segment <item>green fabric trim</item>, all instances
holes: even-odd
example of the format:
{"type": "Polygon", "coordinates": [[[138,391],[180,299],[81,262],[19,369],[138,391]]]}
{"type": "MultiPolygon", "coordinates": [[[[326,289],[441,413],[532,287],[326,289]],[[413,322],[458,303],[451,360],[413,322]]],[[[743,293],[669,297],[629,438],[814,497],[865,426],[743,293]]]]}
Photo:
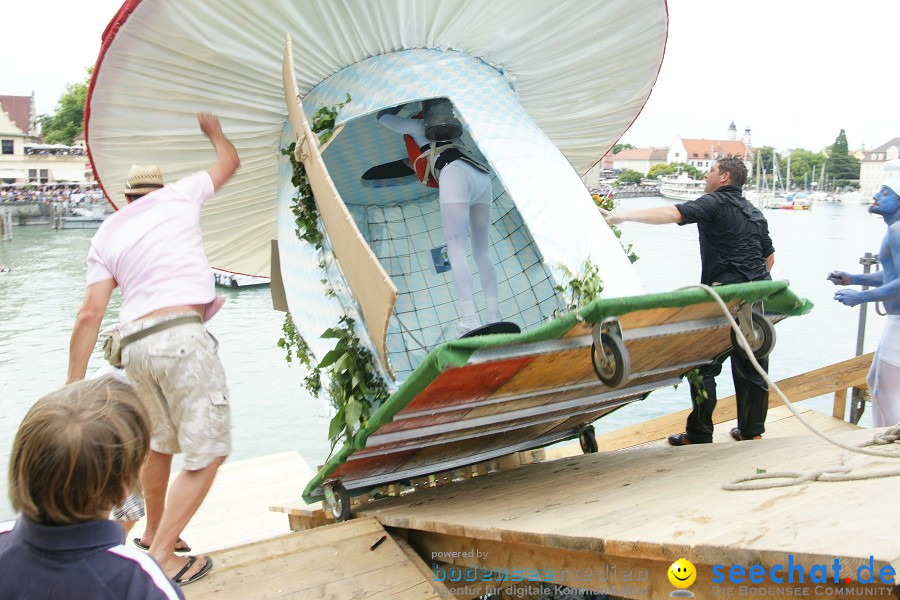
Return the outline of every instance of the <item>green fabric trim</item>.
{"type": "MultiPolygon", "coordinates": [[[[366,440],[382,426],[392,421],[394,416],[420,394],[447,368],[464,366],[472,354],[478,349],[559,339],[573,327],[579,318],[574,314],[569,314],[528,332],[519,334],[501,334],[463,339],[447,342],[432,350],[415,370],[375,412],[364,427],[334,455],[329,459],[305,488],[303,495],[305,501],[312,502],[311,494],[355,451],[365,448],[366,440]]],[[[578,312],[585,321],[592,323],[638,310],[681,307],[713,301],[705,290],[693,287],[669,292],[595,300],[578,312]]],[[[806,314],[813,308],[812,302],[795,295],[784,281],[760,281],[715,287],[715,291],[726,303],[738,298],[750,302],[762,301],[766,312],[791,316],[806,314]]]]}

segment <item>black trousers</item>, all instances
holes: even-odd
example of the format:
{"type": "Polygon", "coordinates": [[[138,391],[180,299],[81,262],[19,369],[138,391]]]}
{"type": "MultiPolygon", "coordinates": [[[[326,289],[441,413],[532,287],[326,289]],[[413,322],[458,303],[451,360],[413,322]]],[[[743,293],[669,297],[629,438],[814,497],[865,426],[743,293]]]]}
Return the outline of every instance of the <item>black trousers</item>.
{"type": "MultiPolygon", "coordinates": [[[[756,370],[743,350],[737,348],[718,357],[715,362],[698,368],[707,392],[707,399],[700,399],[695,386],[691,381],[690,390],[693,409],[688,417],[685,430],[690,440],[696,443],[712,442],[713,430],[713,413],[717,403],[715,379],[721,372],[724,361],[731,355],[731,366],[736,398],[738,427],[745,438],[763,434],[767,412],[769,395],[767,383],[756,370]]],[[[768,357],[757,361],[763,369],[768,373],[768,357]]]]}

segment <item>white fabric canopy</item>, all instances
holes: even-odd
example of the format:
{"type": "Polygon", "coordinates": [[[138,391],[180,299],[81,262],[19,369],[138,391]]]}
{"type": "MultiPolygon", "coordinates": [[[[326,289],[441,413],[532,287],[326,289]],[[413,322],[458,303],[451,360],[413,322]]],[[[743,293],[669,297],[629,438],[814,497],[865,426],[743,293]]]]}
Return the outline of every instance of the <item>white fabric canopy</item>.
{"type": "Polygon", "coordinates": [[[296,72],[301,95],[341,69],[372,56],[416,47],[463,51],[491,65],[506,77],[526,111],[580,173],[585,172],[618,140],[645,104],[661,64],[668,25],[665,0],[401,0],[373,2],[366,0],[252,1],[248,0],[128,0],[108,29],[90,86],[86,118],[86,135],[96,173],[113,202],[120,204],[127,170],[132,163],[160,165],[168,181],[206,167],[215,158],[211,147],[199,131],[194,116],[198,110],[219,113],[227,135],[234,141],[243,162],[239,172],[204,209],[202,221],[208,254],[214,266],[250,275],[268,275],[269,243],[275,236],[278,143],[287,116],[280,74],[283,33],[290,32],[297,50],[296,72]]]}

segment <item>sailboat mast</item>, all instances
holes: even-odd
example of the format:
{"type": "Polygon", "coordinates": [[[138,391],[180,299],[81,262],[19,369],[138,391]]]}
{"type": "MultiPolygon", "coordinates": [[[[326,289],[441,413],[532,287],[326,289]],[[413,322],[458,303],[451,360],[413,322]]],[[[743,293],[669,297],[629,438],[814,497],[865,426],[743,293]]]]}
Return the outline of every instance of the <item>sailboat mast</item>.
{"type": "Polygon", "coordinates": [[[756,160],[756,188],[757,196],[759,195],[761,182],[760,183],[761,169],[761,152],[758,150],[756,160]]]}
{"type": "Polygon", "coordinates": [[[788,192],[790,188],[791,172],[791,156],[792,155],[788,154],[787,161],[786,177],[785,192],[788,192]]]}

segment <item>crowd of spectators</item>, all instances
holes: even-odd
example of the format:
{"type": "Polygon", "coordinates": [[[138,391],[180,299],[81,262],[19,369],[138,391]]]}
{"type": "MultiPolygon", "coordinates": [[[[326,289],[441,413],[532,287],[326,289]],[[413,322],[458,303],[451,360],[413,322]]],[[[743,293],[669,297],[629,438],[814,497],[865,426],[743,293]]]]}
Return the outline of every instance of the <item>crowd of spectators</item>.
{"type": "Polygon", "coordinates": [[[67,203],[92,204],[104,201],[103,194],[98,184],[94,183],[68,184],[56,184],[34,184],[24,187],[16,187],[12,186],[0,187],[0,203],[31,203],[35,202],[51,204],[56,202],[67,203]]]}
{"type": "Polygon", "coordinates": [[[26,144],[24,148],[26,155],[64,155],[85,156],[87,152],[85,147],[77,146],[68,146],[60,144],[54,144],[50,145],[44,144],[26,144]]]}

